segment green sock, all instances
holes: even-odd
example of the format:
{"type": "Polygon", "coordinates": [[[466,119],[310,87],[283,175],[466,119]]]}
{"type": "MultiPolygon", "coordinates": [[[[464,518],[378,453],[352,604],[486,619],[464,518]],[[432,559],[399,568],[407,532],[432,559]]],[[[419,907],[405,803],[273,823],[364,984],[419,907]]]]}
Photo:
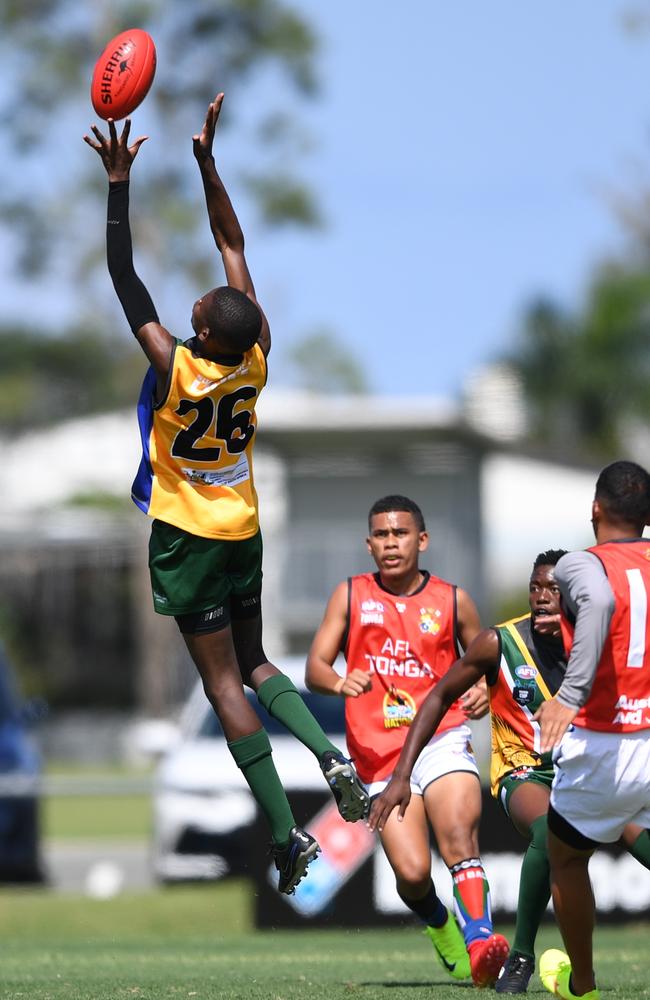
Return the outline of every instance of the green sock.
{"type": "Polygon", "coordinates": [[[645,829],[628,849],[629,853],[647,869],[650,869],[650,832],[645,829]]]}
{"type": "Polygon", "coordinates": [[[273,840],[276,844],[284,845],[288,842],[290,830],[296,824],[284,790],[272,759],[272,748],[266,732],[263,728],[251,734],[228,743],[228,747],[237,765],[241,770],[250,788],[253,795],[266,817],[270,827],[273,840]]]}
{"type": "Polygon", "coordinates": [[[338,748],[328,740],[321,727],[307,707],[296,687],[286,675],[278,674],[270,677],[261,684],[257,692],[257,696],[261,704],[272,717],[280,722],[305,746],[319,758],[327,751],[339,752],[338,748]]]}
{"type": "Polygon", "coordinates": [[[550,870],[546,847],[547,823],[547,815],[541,815],[531,825],[531,841],[524,856],[521,869],[516,922],[515,937],[511,949],[533,958],[535,953],[534,949],[537,932],[550,897],[550,870]]]}

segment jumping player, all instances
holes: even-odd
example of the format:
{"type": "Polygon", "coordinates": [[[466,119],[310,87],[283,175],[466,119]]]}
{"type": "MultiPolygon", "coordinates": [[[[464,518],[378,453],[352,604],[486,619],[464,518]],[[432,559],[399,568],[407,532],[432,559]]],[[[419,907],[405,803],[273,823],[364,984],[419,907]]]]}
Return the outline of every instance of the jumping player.
{"type": "MultiPolygon", "coordinates": [[[[560,631],[560,591],[554,576],[555,565],[564,554],[564,550],[549,550],[536,556],[529,583],[529,613],[481,632],[423,703],[386,792],[373,802],[369,823],[373,827],[383,822],[397,805],[401,813],[410,796],[409,763],[437,730],[446,709],[483,677],[487,678],[492,728],[491,789],[515,828],[529,841],[521,868],[515,937],[510,954],[494,987],[498,994],[524,994],[535,967],[535,938],[551,892],[547,849],[547,813],[553,774],[552,755],[540,753],[539,727],[532,717],[538,706],[557,691],[567,666],[560,631]]],[[[631,825],[624,832],[624,839],[631,853],[650,868],[650,839],[646,831],[631,825]]]]}
{"type": "MultiPolygon", "coordinates": [[[[402,496],[386,496],[370,509],[368,547],[378,571],[353,577],[335,588],[309,653],[305,680],[313,691],[345,697],[347,745],[371,797],[382,791],[390,780],[404,740],[425,696],[459,656],[458,641],[466,648],[481,628],[473,600],[462,590],[419,568],[419,554],[427,549],[428,537],[421,511],[414,502],[402,496]],[[341,678],[332,665],[342,650],[347,661],[347,675],[341,678]]],[[[471,733],[465,719],[486,713],[485,691],[481,687],[470,694],[465,704],[455,703],[442,732],[421,753],[413,777],[414,795],[401,823],[391,816],[379,831],[383,848],[395,874],[398,893],[407,906],[421,919],[443,965],[455,980],[471,976],[479,986],[493,983],[509,951],[506,939],[493,933],[487,883],[477,847],[481,800],[478,772],[469,742],[471,733]],[[433,829],[441,855],[451,872],[456,913],[462,929],[438,897],[431,878],[429,822],[433,829]]]]}
{"type": "Polygon", "coordinates": [[[568,955],[556,950],[544,953],[539,964],[543,985],[564,999],[599,1000],[594,976],[592,943],[595,909],[587,861],[598,844],[615,842],[629,822],[646,829],[650,824],[650,623],[647,604],[650,593],[650,540],[641,537],[650,517],[650,475],[634,462],[620,461],[607,466],[598,477],[591,514],[597,544],[586,551],[566,554],[555,569],[563,600],[562,630],[569,657],[565,677],[555,697],[541,705],[536,715],[541,725],[541,745],[543,752],[555,747],[555,774],[548,817],[551,880],[555,912],[568,955]]]}
{"type": "Polygon", "coordinates": [[[258,303],[244,254],[244,237],[231,203],[215,167],[212,146],[224,94],[211,103],[201,132],[193,136],[193,151],[201,173],[211,230],[223,263],[227,285],[210,290],[195,302],[190,320],[195,336],[183,344],[162,326],[148,292],[134,270],[128,211],[130,169],[146,136],[129,143],[130,122],[127,118],[120,138],[110,118],[108,139],[93,125],[94,139],[83,138],[99,155],[108,175],[107,257],[110,276],[132,330],[150,363],[138,405],[143,457],[132,491],[134,502],[153,519],[149,557],[155,611],[174,616],[226,736],[230,750],[271,827],[280,892],[292,893],[319,849],[315,839],[297,826],[273,763],[269,738],[244,693],[242,682],[254,689],[261,704],[315,754],[346,821],[363,817],[369,800],[352,766],[328,740],[289,679],[268,661],[263,649],[261,609],[262,545],[251,461],[256,429],[255,405],[266,380],[270,338],[269,325],[258,303]]]}

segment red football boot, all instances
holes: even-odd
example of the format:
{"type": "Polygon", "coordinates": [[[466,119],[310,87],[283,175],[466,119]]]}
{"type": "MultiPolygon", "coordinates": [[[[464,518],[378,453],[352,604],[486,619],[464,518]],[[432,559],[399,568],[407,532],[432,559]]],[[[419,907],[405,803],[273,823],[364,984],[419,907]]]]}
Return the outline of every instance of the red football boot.
{"type": "Polygon", "coordinates": [[[494,985],[501,969],[509,956],[509,945],[505,937],[499,934],[493,934],[487,938],[475,940],[468,947],[473,983],[479,987],[490,987],[494,985]]]}

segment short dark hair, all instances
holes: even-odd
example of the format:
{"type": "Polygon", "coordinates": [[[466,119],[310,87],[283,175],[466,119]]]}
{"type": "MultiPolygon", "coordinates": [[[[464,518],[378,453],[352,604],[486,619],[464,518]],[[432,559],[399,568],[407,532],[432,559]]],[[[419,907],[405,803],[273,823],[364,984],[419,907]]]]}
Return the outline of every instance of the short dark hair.
{"type": "Polygon", "coordinates": [[[253,347],[260,335],[262,324],[262,315],[256,304],[244,292],[229,286],[222,286],[212,290],[203,297],[203,317],[212,334],[218,337],[223,346],[234,353],[243,353],[253,347]]]}
{"type": "Polygon", "coordinates": [[[602,469],[596,484],[595,497],[610,518],[634,526],[646,524],[650,515],[650,476],[646,470],[636,463],[629,461],[617,461],[602,469]]]}
{"type": "Polygon", "coordinates": [[[412,515],[419,532],[426,531],[424,518],[420,508],[415,502],[404,496],[400,495],[388,495],[381,498],[374,503],[369,511],[368,520],[368,525],[370,530],[372,517],[378,514],[396,511],[407,512],[412,515]]]}
{"type": "Polygon", "coordinates": [[[559,561],[561,557],[567,554],[567,550],[559,550],[550,549],[538,554],[533,564],[532,571],[534,572],[539,566],[546,565],[556,565],[559,561]]]}

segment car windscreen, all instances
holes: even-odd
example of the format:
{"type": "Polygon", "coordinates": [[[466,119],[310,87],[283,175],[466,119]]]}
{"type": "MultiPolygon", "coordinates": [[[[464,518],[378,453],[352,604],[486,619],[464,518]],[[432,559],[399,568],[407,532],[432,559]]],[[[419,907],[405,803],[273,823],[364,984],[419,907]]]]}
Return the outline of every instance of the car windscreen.
{"type": "MultiPolygon", "coordinates": [[[[314,694],[310,692],[301,692],[301,697],[324,731],[330,735],[343,734],[345,730],[344,715],[344,701],[340,698],[314,694]]],[[[287,729],[264,710],[253,693],[247,692],[247,699],[259,716],[263,726],[270,735],[287,735],[287,729]]],[[[223,731],[216,715],[212,709],[208,708],[198,733],[200,738],[212,738],[223,737],[223,731]]]]}

